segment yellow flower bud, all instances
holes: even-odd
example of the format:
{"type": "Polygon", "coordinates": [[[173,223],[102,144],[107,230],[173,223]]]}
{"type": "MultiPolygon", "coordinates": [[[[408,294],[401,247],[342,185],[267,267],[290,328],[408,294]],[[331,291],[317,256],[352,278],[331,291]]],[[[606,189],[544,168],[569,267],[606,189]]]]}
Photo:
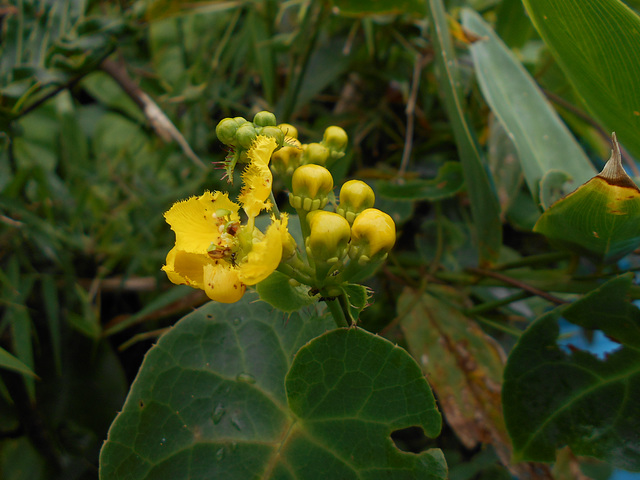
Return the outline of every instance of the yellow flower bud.
{"type": "Polygon", "coordinates": [[[303,145],[303,153],[302,164],[310,164],[325,165],[330,155],[330,151],[323,145],[319,143],[312,143],[303,145]]]}
{"type": "Polygon", "coordinates": [[[290,202],[294,208],[301,209],[308,211],[317,210],[322,208],[327,204],[328,200],[327,195],[333,190],[333,179],[330,172],[325,168],[321,166],[313,164],[308,164],[297,168],[293,174],[292,183],[292,191],[290,195],[290,202]]]}
{"type": "Polygon", "coordinates": [[[287,136],[284,141],[285,146],[274,152],[271,158],[271,164],[273,168],[278,174],[286,176],[291,176],[296,168],[301,164],[300,160],[302,153],[302,146],[299,141],[292,137],[287,136]]]}
{"type": "Polygon", "coordinates": [[[291,137],[295,139],[298,139],[298,132],[296,128],[292,125],[285,123],[283,123],[278,125],[278,129],[279,128],[284,132],[285,136],[291,137]]]}
{"type": "Polygon", "coordinates": [[[344,218],[337,214],[332,212],[322,210],[318,210],[310,213],[307,217],[310,229],[310,233],[306,241],[306,249],[309,256],[313,258],[316,263],[323,262],[330,264],[334,264],[341,260],[345,255],[350,237],[350,228],[348,223],[344,218]]]}
{"type": "Polygon", "coordinates": [[[351,229],[351,238],[349,256],[361,265],[368,263],[374,257],[383,258],[395,243],[396,237],[395,223],[389,215],[377,209],[371,208],[365,210],[356,217],[351,229]]]}
{"type": "Polygon", "coordinates": [[[340,193],[340,203],[337,209],[338,214],[346,218],[351,225],[357,216],[366,209],[373,207],[375,200],[375,195],[372,189],[366,183],[359,180],[351,180],[343,184],[340,193]]]}
{"type": "Polygon", "coordinates": [[[335,126],[329,126],[325,131],[323,137],[322,144],[326,147],[333,152],[337,152],[342,153],[345,149],[348,141],[348,137],[345,131],[341,127],[335,126]]]}

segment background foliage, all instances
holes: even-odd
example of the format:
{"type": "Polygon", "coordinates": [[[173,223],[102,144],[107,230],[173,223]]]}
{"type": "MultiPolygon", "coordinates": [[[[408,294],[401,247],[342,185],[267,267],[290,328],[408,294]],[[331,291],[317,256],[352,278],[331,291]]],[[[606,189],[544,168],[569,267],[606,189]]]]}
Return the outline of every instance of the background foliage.
{"type": "MultiPolygon", "coordinates": [[[[640,292],[632,280],[638,261],[634,253],[613,265],[599,266],[555,250],[532,230],[543,209],[599,172],[610,152],[610,131],[617,131],[630,174],[639,174],[632,155],[639,155],[638,2],[611,0],[440,0],[391,2],[274,0],[181,1],[24,0],[0,4],[2,35],[0,68],[0,479],[97,479],[99,453],[113,419],[133,418],[155,380],[142,372],[125,405],[125,398],[149,348],[177,319],[206,303],[204,293],[170,284],[160,270],[174,237],[161,216],[175,200],[226,187],[215,164],[226,156],[214,134],[218,119],[271,109],[280,121],[296,124],[304,140],[318,141],[326,125],[340,124],[351,137],[347,156],[331,169],[337,184],[355,175],[375,188],[378,207],[390,213],[398,226],[399,240],[386,265],[366,283],[374,290],[373,303],[361,313],[359,333],[322,333],[330,328],[322,312],[302,298],[289,310],[302,309],[286,320],[264,304],[241,303],[228,311],[209,304],[189,316],[146,357],[149,365],[164,350],[192,348],[183,335],[212,313],[225,319],[214,327],[239,331],[268,317],[268,332],[283,363],[228,380],[228,386],[253,392],[247,398],[281,412],[262,432],[269,443],[294,414],[308,422],[284,456],[295,460],[309,438],[319,443],[333,427],[315,418],[292,355],[305,343],[296,360],[303,364],[333,343],[355,341],[380,355],[394,355],[421,396],[432,394],[397,343],[407,350],[426,375],[442,416],[442,430],[430,404],[374,409],[381,428],[368,430],[366,418],[355,418],[348,443],[335,442],[330,458],[315,453],[311,465],[337,465],[343,451],[359,441],[384,448],[390,459],[389,472],[426,472],[434,478],[609,478],[614,468],[640,471],[640,421],[634,401],[640,392],[637,300],[640,292]],[[589,353],[606,335],[614,352],[606,356],[589,353]],[[331,334],[356,337],[327,340],[331,334]]],[[[201,455],[233,467],[232,455],[255,455],[238,424],[258,424],[227,404],[205,419],[225,427],[225,443],[201,455]]],[[[354,455],[350,470],[362,476],[377,458],[354,455]]],[[[130,477],[111,476],[108,453],[103,453],[103,478],[146,478],[144,468],[130,477]]],[[[191,395],[193,385],[176,388],[178,409],[194,407],[179,394],[191,395]]],[[[274,352],[253,350],[253,336],[239,351],[255,351],[257,366],[274,352]]],[[[303,466],[296,466],[287,478],[313,478],[303,466]]],[[[189,383],[172,366],[166,375],[189,383]]],[[[326,371],[338,368],[328,355],[326,371]]],[[[395,377],[380,365],[382,378],[395,377]]]]}

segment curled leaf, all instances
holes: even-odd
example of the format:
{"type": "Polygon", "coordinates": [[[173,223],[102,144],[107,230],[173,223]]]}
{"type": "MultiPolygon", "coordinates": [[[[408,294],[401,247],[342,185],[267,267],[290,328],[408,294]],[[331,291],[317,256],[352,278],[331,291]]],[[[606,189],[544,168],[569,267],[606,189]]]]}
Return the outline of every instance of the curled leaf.
{"type": "Polygon", "coordinates": [[[620,149],[614,132],[612,136],[613,148],[611,157],[601,172],[573,192],[551,205],[535,224],[533,231],[543,234],[556,247],[586,256],[597,262],[613,262],[628,254],[640,245],[640,190],[624,170],[622,166],[620,149]]]}

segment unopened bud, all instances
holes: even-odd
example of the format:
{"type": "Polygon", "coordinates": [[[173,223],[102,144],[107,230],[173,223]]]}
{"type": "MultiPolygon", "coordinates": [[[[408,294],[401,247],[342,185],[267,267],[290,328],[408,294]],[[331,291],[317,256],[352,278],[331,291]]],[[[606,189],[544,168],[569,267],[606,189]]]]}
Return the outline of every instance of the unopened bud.
{"type": "Polygon", "coordinates": [[[292,191],[290,195],[290,202],[294,208],[303,209],[307,211],[318,210],[324,207],[328,201],[328,194],[333,190],[333,179],[330,172],[325,168],[319,165],[309,164],[297,168],[293,174],[292,183],[292,191]]]}
{"type": "Polygon", "coordinates": [[[316,264],[323,262],[327,264],[335,264],[343,258],[346,252],[351,233],[348,222],[341,216],[332,212],[322,210],[318,210],[310,213],[307,217],[310,229],[309,237],[306,240],[306,247],[308,255],[312,257],[316,264]]]}
{"type": "Polygon", "coordinates": [[[396,237],[395,223],[389,215],[377,209],[370,208],[365,210],[357,216],[351,228],[351,238],[349,256],[359,264],[364,265],[374,258],[379,259],[383,259],[395,243],[396,237]]]}
{"type": "Polygon", "coordinates": [[[369,185],[359,180],[351,180],[344,183],[340,191],[340,202],[336,212],[346,218],[351,225],[358,215],[365,210],[373,207],[375,200],[375,194],[369,185]]]}
{"type": "Polygon", "coordinates": [[[276,127],[276,115],[268,111],[262,111],[257,113],[256,113],[254,117],[253,122],[256,126],[262,127],[271,126],[276,127]]]}
{"type": "Polygon", "coordinates": [[[278,125],[278,129],[279,128],[284,132],[285,136],[291,137],[295,139],[298,139],[298,132],[296,128],[292,125],[285,123],[283,123],[278,125]]]}
{"type": "Polygon", "coordinates": [[[311,143],[303,146],[303,153],[302,164],[310,164],[325,165],[330,155],[329,150],[323,145],[319,143],[311,143]]]}
{"type": "Polygon", "coordinates": [[[336,126],[329,126],[325,131],[323,137],[322,144],[327,147],[330,151],[335,152],[342,154],[346,147],[348,142],[348,138],[347,134],[343,128],[336,126]]]}

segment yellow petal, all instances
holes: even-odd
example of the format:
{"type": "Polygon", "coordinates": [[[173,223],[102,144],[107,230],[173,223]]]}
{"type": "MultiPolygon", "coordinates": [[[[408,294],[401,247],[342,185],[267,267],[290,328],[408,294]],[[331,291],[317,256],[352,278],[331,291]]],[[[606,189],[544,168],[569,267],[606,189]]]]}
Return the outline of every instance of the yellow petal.
{"type": "Polygon", "coordinates": [[[277,147],[277,143],[275,139],[271,137],[262,136],[258,136],[255,141],[247,152],[248,157],[252,163],[261,163],[268,166],[272,154],[277,147]]]}
{"type": "Polygon", "coordinates": [[[271,203],[267,200],[271,194],[272,184],[272,174],[268,166],[260,161],[250,163],[242,173],[242,177],[244,184],[240,195],[238,198],[248,216],[253,217],[257,216],[261,210],[271,208],[271,203]]]}
{"type": "Polygon", "coordinates": [[[246,285],[241,282],[238,276],[238,271],[229,264],[223,261],[216,264],[209,264],[204,267],[204,288],[205,292],[210,299],[223,303],[233,303],[241,299],[246,290],[246,285]]]}
{"type": "Polygon", "coordinates": [[[254,285],[267,278],[278,266],[282,257],[282,244],[281,221],[273,221],[266,233],[261,241],[254,243],[252,249],[243,262],[238,267],[238,271],[241,282],[247,285],[254,285]]]}
{"type": "Polygon", "coordinates": [[[175,247],[167,254],[166,265],[161,268],[167,275],[170,281],[175,284],[191,286],[195,288],[204,288],[203,275],[204,266],[214,262],[206,255],[189,253],[179,250],[175,247]]]}
{"type": "Polygon", "coordinates": [[[288,231],[288,215],[282,212],[280,222],[279,229],[281,237],[282,249],[282,258],[287,259],[291,257],[295,252],[297,247],[296,241],[288,231]]]}
{"type": "Polygon", "coordinates": [[[240,207],[229,199],[227,193],[218,192],[212,193],[207,191],[200,197],[194,197],[175,203],[170,210],[165,213],[165,218],[176,235],[176,248],[184,252],[202,254],[206,254],[212,242],[216,243],[220,237],[220,225],[228,221],[216,215],[222,211],[230,212],[229,219],[233,221],[239,221],[238,211],[240,207]]]}

